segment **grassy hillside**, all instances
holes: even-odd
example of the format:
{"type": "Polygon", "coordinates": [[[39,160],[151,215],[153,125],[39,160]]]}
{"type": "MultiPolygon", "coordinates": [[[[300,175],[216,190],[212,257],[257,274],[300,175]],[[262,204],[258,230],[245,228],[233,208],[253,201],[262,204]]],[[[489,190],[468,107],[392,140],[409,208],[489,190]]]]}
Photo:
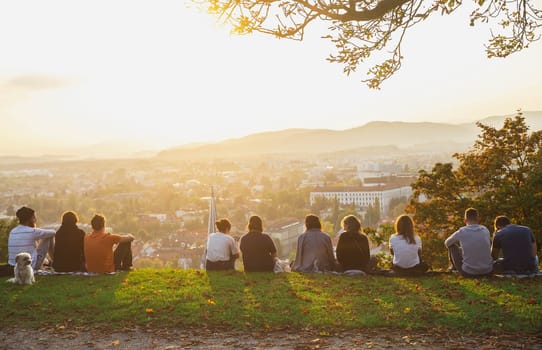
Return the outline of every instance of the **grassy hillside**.
{"type": "Polygon", "coordinates": [[[21,286],[0,282],[0,301],[3,316],[0,320],[0,328],[54,326],[65,325],[120,328],[133,326],[164,327],[202,326],[235,329],[251,328],[264,329],[299,329],[307,327],[325,330],[336,329],[389,327],[409,329],[426,328],[443,328],[459,331],[465,330],[482,332],[489,329],[508,331],[538,332],[542,330],[542,278],[517,280],[492,278],[466,279],[453,275],[443,275],[415,278],[394,278],[377,276],[353,277],[330,275],[276,274],[232,272],[211,272],[188,270],[142,270],[108,276],[89,277],[79,276],[37,276],[37,283],[31,286],[21,286]]]}

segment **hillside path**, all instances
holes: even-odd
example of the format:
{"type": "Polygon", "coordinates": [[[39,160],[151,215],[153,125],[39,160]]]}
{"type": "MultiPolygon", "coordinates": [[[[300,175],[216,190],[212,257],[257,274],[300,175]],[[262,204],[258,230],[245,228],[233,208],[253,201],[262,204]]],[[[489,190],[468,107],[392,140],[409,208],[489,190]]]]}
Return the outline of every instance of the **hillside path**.
{"type": "Polygon", "coordinates": [[[526,335],[496,333],[478,334],[462,334],[443,331],[422,331],[361,329],[329,333],[310,330],[295,331],[291,330],[267,332],[255,331],[227,331],[204,329],[131,329],[109,332],[102,330],[67,329],[60,327],[30,331],[13,328],[0,330],[0,349],[26,349],[135,349],[139,350],[152,349],[168,350],[179,349],[282,349],[304,350],[325,349],[495,349],[542,349],[542,333],[526,335]]]}

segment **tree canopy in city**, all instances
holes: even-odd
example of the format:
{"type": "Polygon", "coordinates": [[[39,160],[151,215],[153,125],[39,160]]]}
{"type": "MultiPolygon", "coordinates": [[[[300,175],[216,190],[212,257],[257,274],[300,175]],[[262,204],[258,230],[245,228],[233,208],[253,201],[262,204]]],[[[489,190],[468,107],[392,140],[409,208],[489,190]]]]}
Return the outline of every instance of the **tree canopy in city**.
{"type": "MultiPolygon", "coordinates": [[[[343,71],[348,75],[356,71],[366,61],[370,67],[361,80],[371,88],[380,88],[382,82],[392,76],[401,66],[402,59],[401,44],[408,30],[415,25],[435,15],[448,15],[467,3],[461,0],[269,0],[193,0],[208,12],[215,15],[222,21],[230,25],[232,33],[243,34],[258,32],[281,38],[303,40],[305,33],[313,22],[322,22],[328,25],[328,34],[323,37],[332,41],[336,48],[336,52],[329,54],[328,61],[343,64],[343,71]],[[376,58],[376,62],[369,62],[375,52],[382,52],[384,56],[376,58]]],[[[526,47],[541,37],[537,33],[542,24],[542,11],[536,8],[533,0],[472,0],[473,10],[470,15],[470,26],[482,23],[492,24],[491,36],[486,46],[487,57],[505,57],[526,47]]]]}

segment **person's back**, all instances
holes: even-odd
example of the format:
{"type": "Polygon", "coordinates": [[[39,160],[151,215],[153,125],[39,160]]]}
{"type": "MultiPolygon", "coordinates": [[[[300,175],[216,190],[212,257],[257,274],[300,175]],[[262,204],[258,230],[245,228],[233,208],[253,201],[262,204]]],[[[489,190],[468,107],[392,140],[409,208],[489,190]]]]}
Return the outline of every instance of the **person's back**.
{"type": "Polygon", "coordinates": [[[367,236],[359,231],[346,231],[341,234],[337,246],[337,259],[340,265],[343,270],[366,270],[370,259],[370,251],[367,236]]]}
{"type": "Polygon", "coordinates": [[[115,244],[119,243],[120,239],[120,236],[114,234],[102,232],[91,232],[86,235],[84,241],[84,252],[86,260],[86,268],[88,272],[101,273],[110,273],[115,271],[115,268],[113,254],[113,248],[115,244]]]}
{"type": "Polygon", "coordinates": [[[27,207],[23,207],[18,210],[16,214],[19,220],[20,224],[11,230],[8,239],[8,265],[12,267],[16,265],[15,258],[20,252],[26,252],[30,254],[32,259],[32,267],[35,269],[40,269],[48,252],[52,255],[54,247],[54,242],[53,238],[57,232],[50,230],[36,228],[37,219],[33,209],[27,207]]]}
{"type": "Polygon", "coordinates": [[[333,256],[332,243],[330,237],[319,229],[314,228],[304,232],[298,239],[298,244],[296,257],[292,269],[294,271],[303,272],[331,271],[335,269],[335,260],[333,256]]]}
{"type": "Polygon", "coordinates": [[[54,270],[58,272],[67,272],[84,271],[84,242],[85,232],[77,227],[76,224],[78,220],[77,215],[73,212],[65,212],[62,217],[62,224],[55,236],[55,245],[53,263],[54,270]]]}
{"type": "Polygon", "coordinates": [[[225,218],[214,222],[219,232],[211,233],[208,238],[206,250],[206,270],[223,270],[234,269],[235,261],[239,256],[239,249],[233,237],[228,234],[231,228],[231,223],[225,218]]]}
{"type": "Polygon", "coordinates": [[[105,217],[97,214],[91,220],[93,231],[85,236],[84,241],[84,252],[86,263],[86,268],[88,272],[99,273],[111,273],[117,270],[123,270],[127,271],[131,269],[132,263],[132,254],[130,245],[134,238],[131,234],[125,235],[119,235],[105,232],[105,217]],[[113,251],[114,244],[117,244],[117,248],[113,251]]]}
{"type": "Polygon", "coordinates": [[[293,271],[300,272],[316,272],[331,271],[335,270],[335,259],[333,253],[333,248],[330,236],[321,231],[322,227],[319,217],[313,214],[309,214],[305,216],[305,225],[306,231],[298,237],[296,256],[292,268],[293,271]]]}
{"type": "Polygon", "coordinates": [[[508,271],[518,273],[527,273],[535,271],[535,258],[532,252],[532,246],[535,241],[532,231],[527,227],[513,224],[509,224],[496,232],[493,242],[494,248],[502,249],[503,254],[504,272],[508,271]]]}
{"type": "Polygon", "coordinates": [[[276,253],[276,249],[272,240],[267,234],[259,232],[249,232],[241,237],[240,244],[240,248],[242,255],[244,270],[248,272],[268,272],[273,271],[274,263],[273,255],[276,253]]]}
{"type": "Polygon", "coordinates": [[[485,226],[477,224],[469,224],[469,225],[462,227],[446,240],[445,244],[449,247],[457,243],[460,244],[462,255],[462,262],[461,267],[463,271],[470,275],[480,275],[492,273],[492,260],[490,252],[490,235],[489,231],[485,226]]]}

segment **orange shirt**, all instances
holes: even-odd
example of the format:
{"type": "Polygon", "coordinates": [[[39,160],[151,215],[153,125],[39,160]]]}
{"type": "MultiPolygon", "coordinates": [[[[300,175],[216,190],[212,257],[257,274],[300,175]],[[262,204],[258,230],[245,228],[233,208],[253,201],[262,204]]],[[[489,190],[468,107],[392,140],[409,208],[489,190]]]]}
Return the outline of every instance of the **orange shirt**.
{"type": "Polygon", "coordinates": [[[86,235],[84,241],[84,251],[86,262],[86,267],[88,272],[103,273],[114,272],[115,270],[113,251],[113,245],[120,243],[121,236],[116,234],[97,232],[93,232],[86,235]]]}

